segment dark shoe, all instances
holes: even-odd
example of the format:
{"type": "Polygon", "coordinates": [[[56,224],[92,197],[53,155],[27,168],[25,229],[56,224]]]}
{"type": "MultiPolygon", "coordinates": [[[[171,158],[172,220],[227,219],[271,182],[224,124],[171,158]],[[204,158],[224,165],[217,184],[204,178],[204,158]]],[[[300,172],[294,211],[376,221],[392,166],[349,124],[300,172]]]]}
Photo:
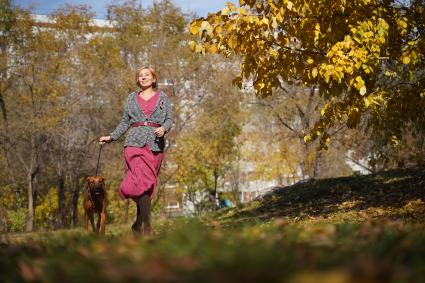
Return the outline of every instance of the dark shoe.
{"type": "Polygon", "coordinates": [[[141,235],[141,225],[136,222],[131,226],[131,229],[133,233],[134,238],[139,238],[141,235]]]}

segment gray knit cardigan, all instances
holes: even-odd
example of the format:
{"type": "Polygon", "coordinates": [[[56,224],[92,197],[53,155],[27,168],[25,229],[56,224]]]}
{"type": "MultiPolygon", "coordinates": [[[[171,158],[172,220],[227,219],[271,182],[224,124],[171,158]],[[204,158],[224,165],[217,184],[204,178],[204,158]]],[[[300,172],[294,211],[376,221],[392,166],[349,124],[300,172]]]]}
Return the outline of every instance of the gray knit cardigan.
{"type": "MultiPolygon", "coordinates": [[[[168,97],[165,93],[161,92],[154,110],[150,117],[146,117],[137,101],[138,92],[132,92],[128,97],[125,104],[122,119],[114,131],[110,135],[113,141],[119,139],[128,129],[133,122],[142,122],[147,121],[161,124],[165,129],[167,134],[173,125],[173,121],[170,101],[168,97]]],[[[146,143],[152,151],[163,151],[165,146],[165,137],[157,137],[154,133],[154,127],[146,126],[140,126],[138,127],[131,127],[126,139],[124,146],[132,146],[143,147],[146,143]]]]}

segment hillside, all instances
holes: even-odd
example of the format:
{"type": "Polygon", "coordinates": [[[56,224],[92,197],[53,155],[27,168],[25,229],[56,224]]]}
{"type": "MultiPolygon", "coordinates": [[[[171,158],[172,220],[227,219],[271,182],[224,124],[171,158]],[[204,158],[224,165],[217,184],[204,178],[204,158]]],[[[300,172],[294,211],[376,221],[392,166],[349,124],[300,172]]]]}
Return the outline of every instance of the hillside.
{"type": "Polygon", "coordinates": [[[1,282],[192,282],[279,282],[302,283],[407,282],[425,282],[425,227],[423,220],[425,205],[423,201],[425,176],[423,168],[411,168],[364,176],[316,180],[277,189],[257,201],[240,208],[226,209],[199,219],[175,219],[155,224],[157,235],[134,241],[128,231],[128,227],[107,227],[107,237],[103,238],[83,235],[81,230],[64,231],[44,234],[28,234],[20,238],[5,237],[0,245],[0,264],[1,282]]]}
{"type": "Polygon", "coordinates": [[[221,211],[217,219],[224,224],[229,223],[235,224],[256,223],[263,221],[268,221],[274,218],[280,218],[292,222],[307,220],[322,220],[326,219],[335,223],[347,221],[353,222],[360,222],[373,219],[396,219],[423,222],[425,213],[425,168],[414,168],[394,170],[375,174],[316,180],[310,180],[286,187],[275,189],[258,200],[251,203],[239,210],[221,211]]]}

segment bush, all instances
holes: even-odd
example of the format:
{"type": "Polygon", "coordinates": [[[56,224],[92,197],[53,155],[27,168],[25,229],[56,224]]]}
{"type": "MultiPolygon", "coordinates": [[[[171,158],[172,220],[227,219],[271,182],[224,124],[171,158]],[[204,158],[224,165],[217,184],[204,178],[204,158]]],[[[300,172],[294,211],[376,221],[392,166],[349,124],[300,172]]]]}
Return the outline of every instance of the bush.
{"type": "Polygon", "coordinates": [[[8,229],[6,229],[10,232],[24,232],[25,230],[27,215],[27,209],[25,208],[20,208],[15,210],[7,212],[8,220],[8,229]]]}

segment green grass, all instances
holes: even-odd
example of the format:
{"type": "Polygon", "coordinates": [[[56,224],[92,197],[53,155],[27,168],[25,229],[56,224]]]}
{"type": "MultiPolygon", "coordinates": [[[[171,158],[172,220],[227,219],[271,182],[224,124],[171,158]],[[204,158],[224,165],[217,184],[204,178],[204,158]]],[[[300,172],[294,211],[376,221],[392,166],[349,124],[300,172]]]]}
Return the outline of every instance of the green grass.
{"type": "Polygon", "coordinates": [[[50,233],[15,235],[4,239],[0,247],[0,282],[239,282],[290,282],[295,283],[324,282],[425,282],[425,244],[424,205],[423,201],[425,173],[421,167],[366,176],[318,180],[277,190],[260,201],[251,203],[241,208],[227,209],[200,219],[178,219],[156,223],[157,235],[136,241],[129,235],[127,226],[109,226],[105,238],[84,235],[81,230],[61,231],[50,233]]]}

